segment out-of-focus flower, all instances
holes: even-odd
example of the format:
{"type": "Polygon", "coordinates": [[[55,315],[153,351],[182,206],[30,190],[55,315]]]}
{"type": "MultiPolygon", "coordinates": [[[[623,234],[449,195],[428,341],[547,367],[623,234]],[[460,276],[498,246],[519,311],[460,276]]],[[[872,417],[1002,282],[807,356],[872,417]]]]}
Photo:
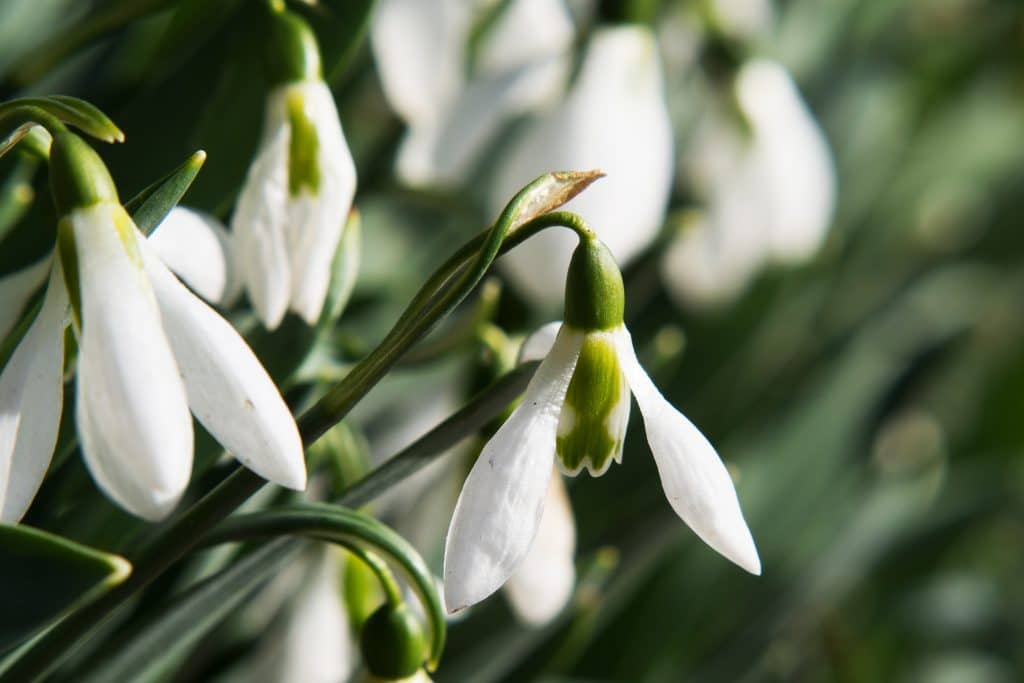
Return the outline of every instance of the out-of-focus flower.
{"type": "Polygon", "coordinates": [[[302,55],[297,64],[286,64],[277,86],[268,94],[262,142],[251,165],[231,222],[239,275],[244,282],[255,309],[267,329],[276,328],[289,308],[311,325],[319,319],[328,290],[332,263],[350,210],[356,187],[355,167],[343,133],[332,94],[322,79],[318,48],[311,29],[295,15],[285,12],[279,14],[275,26],[282,53],[302,55]]]}
{"type": "Polygon", "coordinates": [[[551,102],[563,88],[570,68],[569,51],[573,37],[573,25],[562,0],[514,0],[496,11],[488,3],[445,0],[387,0],[378,4],[371,28],[372,44],[384,91],[395,110],[410,127],[398,153],[397,171],[404,182],[414,185],[446,185],[461,182],[505,123],[514,117],[551,102]],[[492,11],[500,12],[470,55],[471,35],[482,14],[492,11]]]}
{"type": "MultiPolygon", "coordinates": [[[[672,134],[664,93],[656,41],[650,30],[637,25],[598,29],[590,40],[578,79],[564,100],[532,121],[501,162],[491,196],[492,207],[502,207],[509,193],[546,170],[568,168],[599,168],[608,175],[600,188],[574,198],[565,208],[585,215],[601,217],[597,232],[619,262],[628,262],[654,239],[662,224],[672,182],[673,152],[672,134]]],[[[531,239],[501,260],[516,286],[535,301],[556,305],[573,246],[572,235],[550,230],[531,239]]]]}
{"type": "Polygon", "coordinates": [[[486,445],[464,485],[452,519],[446,543],[444,575],[446,604],[453,612],[479,602],[497,590],[521,566],[535,540],[550,485],[552,464],[571,476],[585,469],[598,476],[621,457],[629,410],[630,390],[635,395],[644,419],[647,436],[667,498],[674,510],[708,545],[751,573],[760,574],[760,561],[728,471],[709,442],[692,423],[666,401],[637,360],[630,335],[622,322],[623,296],[621,276],[608,249],[596,239],[583,238],[573,256],[567,280],[565,319],[553,344],[527,388],[521,404],[486,445]]]}
{"type": "Polygon", "coordinates": [[[0,497],[3,522],[16,522],[22,517],[43,479],[55,445],[63,397],[63,339],[69,300],[78,344],[76,419],[83,456],[98,486],[127,511],[157,521],[173,509],[188,484],[192,464],[193,435],[190,411],[232,455],[263,477],[297,490],[305,487],[306,473],[300,438],[292,415],[255,355],[229,323],[193,294],[162,264],[120,204],[112,180],[94,151],[78,138],[67,133],[54,139],[50,169],[59,210],[58,245],[43,306],[0,375],[0,497]]]}
{"type": "Polygon", "coordinates": [[[723,304],[738,296],[765,263],[796,264],[813,257],[824,241],[834,211],[836,188],[834,164],[825,138],[785,68],[763,59],[746,63],[734,79],[735,100],[748,131],[724,115],[703,124],[692,154],[694,183],[706,198],[703,211],[693,214],[681,237],[670,246],[661,265],[669,292],[681,305],[712,306],[723,304]]]}

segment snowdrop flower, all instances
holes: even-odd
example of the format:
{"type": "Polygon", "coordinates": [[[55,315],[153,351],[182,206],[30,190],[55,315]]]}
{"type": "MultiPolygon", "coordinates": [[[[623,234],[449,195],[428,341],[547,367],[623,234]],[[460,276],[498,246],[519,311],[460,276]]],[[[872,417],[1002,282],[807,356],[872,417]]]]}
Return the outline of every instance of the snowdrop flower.
{"type": "Polygon", "coordinates": [[[286,12],[275,13],[275,56],[285,62],[276,78],[278,85],[268,94],[262,142],[242,188],[231,223],[237,258],[236,265],[256,312],[268,329],[276,328],[289,308],[311,325],[318,321],[327,294],[331,268],[354,197],[356,178],[354,163],[346,143],[332,95],[322,79],[318,48],[312,30],[296,15],[286,12]]]}
{"type": "Polygon", "coordinates": [[[371,26],[371,41],[386,97],[410,128],[398,151],[397,170],[402,181],[415,186],[456,184],[464,180],[488,144],[493,142],[502,125],[512,118],[550,103],[564,87],[570,68],[570,50],[575,29],[563,0],[513,0],[502,9],[478,47],[471,74],[466,69],[471,32],[480,15],[490,10],[484,3],[461,0],[386,0],[378,4],[371,26]]]}
{"type": "Polygon", "coordinates": [[[721,118],[704,125],[693,153],[696,185],[707,195],[705,209],[666,253],[662,269],[669,292],[682,305],[715,306],[736,297],[765,263],[796,264],[811,258],[823,243],[834,211],[836,188],[834,167],[828,144],[787,71],[779,64],[757,59],[744,65],[735,78],[734,95],[741,114],[749,124],[749,134],[721,118]]]}
{"type": "MultiPolygon", "coordinates": [[[[668,201],[673,168],[672,135],[655,38],[648,28],[632,25],[597,29],[588,45],[579,77],[563,102],[532,121],[499,167],[491,198],[494,207],[502,207],[508,195],[540,173],[553,168],[600,168],[608,175],[601,188],[578,196],[565,209],[603,218],[598,234],[619,262],[628,262],[652,241],[660,229],[668,201]]],[[[555,306],[562,279],[573,249],[572,236],[551,230],[526,242],[502,260],[515,286],[536,301],[555,306]]]]}
{"type": "Polygon", "coordinates": [[[444,575],[446,604],[453,612],[481,601],[503,585],[526,558],[535,539],[551,480],[552,464],[571,477],[585,469],[595,476],[605,473],[612,461],[620,461],[629,411],[630,391],[637,399],[665,494],[676,513],[711,547],[751,573],[760,574],[760,559],[744,519],[730,475],[706,437],[662,396],[638,362],[629,333],[624,326],[622,278],[609,250],[593,236],[583,236],[572,257],[566,283],[565,318],[549,351],[527,388],[522,402],[485,447],[467,479],[454,512],[446,541],[444,575]]]}
{"type": "Polygon", "coordinates": [[[231,325],[193,294],[164,266],[121,206],[112,179],[94,151],[74,134],[56,135],[51,152],[51,181],[59,215],[58,244],[43,305],[0,376],[0,501],[5,524],[20,520],[39,487],[53,453],[62,408],[64,333],[69,317],[78,341],[76,419],[84,460],[99,488],[129,512],[150,520],[160,520],[173,509],[188,484],[194,452],[191,412],[228,451],[259,475],[290,488],[304,489],[307,475],[296,424],[277,389],[253,353],[231,325]]]}

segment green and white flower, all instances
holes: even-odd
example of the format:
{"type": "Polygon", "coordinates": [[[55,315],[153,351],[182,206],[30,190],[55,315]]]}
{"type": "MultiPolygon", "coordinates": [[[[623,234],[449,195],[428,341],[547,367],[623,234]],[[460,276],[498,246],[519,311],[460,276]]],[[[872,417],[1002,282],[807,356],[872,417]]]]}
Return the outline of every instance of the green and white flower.
{"type": "MultiPolygon", "coordinates": [[[[456,611],[479,602],[501,587],[526,559],[535,540],[549,490],[553,463],[566,474],[574,475],[585,469],[595,476],[605,472],[613,461],[620,461],[628,418],[630,392],[636,397],[664,491],[672,508],[708,545],[749,572],[759,575],[761,568],[755,544],[744,519],[730,474],[710,443],[694,425],[664,398],[638,362],[631,338],[622,321],[623,297],[621,276],[608,249],[597,240],[584,238],[574,253],[567,278],[565,318],[516,410],[486,445],[464,485],[449,528],[445,552],[445,599],[449,610],[456,611]]],[[[540,339],[529,342],[527,354],[536,354],[547,345],[540,339]]]]}
{"type": "Polygon", "coordinates": [[[275,33],[284,62],[276,85],[267,97],[263,135],[260,147],[250,167],[231,222],[235,243],[236,265],[257,314],[268,329],[276,328],[289,308],[311,325],[318,321],[328,292],[332,262],[348,217],[356,187],[356,173],[331,92],[322,79],[318,46],[310,28],[294,14],[285,12],[278,15],[275,33]]]}
{"type": "Polygon", "coordinates": [[[99,488],[129,512],[150,520],[160,520],[174,508],[189,482],[193,455],[192,414],[235,458],[263,477],[293,489],[305,488],[306,472],[301,441],[293,417],[274,384],[250,348],[229,323],[182,284],[160,260],[120,204],[112,180],[93,150],[78,138],[67,134],[54,139],[50,174],[59,211],[58,242],[42,307],[0,374],[0,508],[3,522],[14,523],[24,515],[43,479],[54,450],[63,403],[64,328],[71,323],[78,342],[75,416],[84,459],[99,488]]]}

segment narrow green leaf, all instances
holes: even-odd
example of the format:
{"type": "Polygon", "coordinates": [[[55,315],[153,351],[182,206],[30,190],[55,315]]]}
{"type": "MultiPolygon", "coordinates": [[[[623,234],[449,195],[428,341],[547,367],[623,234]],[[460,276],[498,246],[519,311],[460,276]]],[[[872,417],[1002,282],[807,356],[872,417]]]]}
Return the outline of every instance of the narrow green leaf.
{"type": "Polygon", "coordinates": [[[206,152],[199,150],[191,155],[188,159],[168,175],[147,187],[125,203],[125,208],[132,216],[138,228],[147,235],[153,231],[181,199],[192,183],[206,160],[206,152]]]}
{"type": "Polygon", "coordinates": [[[0,104],[0,117],[22,107],[35,107],[42,110],[66,124],[72,125],[89,135],[108,143],[123,142],[125,138],[124,134],[109,117],[91,103],[75,97],[63,95],[48,95],[48,96],[20,98],[0,104]]]}
{"type": "Polygon", "coordinates": [[[26,526],[0,525],[0,590],[4,594],[0,601],[0,650],[4,650],[29,636],[35,630],[81,603],[91,599],[127,578],[132,566],[122,557],[97,551],[57,536],[26,526]]]}

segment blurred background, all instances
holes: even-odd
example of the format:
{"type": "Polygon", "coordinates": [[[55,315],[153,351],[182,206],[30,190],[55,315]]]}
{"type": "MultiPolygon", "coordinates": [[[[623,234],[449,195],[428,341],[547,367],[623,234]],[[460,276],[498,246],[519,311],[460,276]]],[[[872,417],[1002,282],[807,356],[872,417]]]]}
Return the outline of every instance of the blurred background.
{"type": "MultiPolygon", "coordinates": [[[[382,2],[322,0],[292,6],[314,26],[358,173],[363,248],[356,294],[330,339],[307,348],[296,320],[256,348],[279,380],[292,390],[335,376],[379,340],[430,272],[464,241],[487,226],[518,187],[554,162],[577,168],[599,165],[610,174],[573,205],[615,249],[625,270],[628,322],[645,365],[668,398],[699,426],[729,465],[765,568],[761,577],[749,576],[705,547],[665,503],[636,411],[622,462],[602,477],[566,480],[577,527],[577,590],[563,614],[540,628],[519,624],[502,597],[493,597],[453,626],[437,681],[806,681],[1009,682],[1024,676],[1024,345],[1024,266],[1019,208],[1024,184],[1024,9],[1017,0],[647,0],[631,2],[382,2]]],[[[126,199],[201,148],[210,158],[183,202],[227,219],[258,142],[266,90],[260,2],[6,0],[0,4],[0,95],[70,93],[97,104],[126,132],[126,144],[99,148],[126,199]]],[[[452,324],[358,406],[339,445],[381,462],[462,405],[494,372],[493,351],[452,324]]],[[[238,608],[226,609],[181,636],[153,680],[248,680],[245,665],[267,647],[262,637],[284,605],[262,584],[238,608]]],[[[26,522],[111,550],[146,530],[96,495],[78,458],[67,458],[48,481],[26,522]]],[[[54,242],[44,166],[27,154],[0,161],[0,276],[38,259],[54,242]]],[[[545,284],[546,254],[503,259],[486,288],[455,317],[465,320],[480,312],[514,338],[560,316],[561,284],[545,284]]],[[[436,565],[465,457],[456,454],[376,508],[436,565]]],[[[158,602],[197,566],[154,586],[142,601],[158,602]]]]}

